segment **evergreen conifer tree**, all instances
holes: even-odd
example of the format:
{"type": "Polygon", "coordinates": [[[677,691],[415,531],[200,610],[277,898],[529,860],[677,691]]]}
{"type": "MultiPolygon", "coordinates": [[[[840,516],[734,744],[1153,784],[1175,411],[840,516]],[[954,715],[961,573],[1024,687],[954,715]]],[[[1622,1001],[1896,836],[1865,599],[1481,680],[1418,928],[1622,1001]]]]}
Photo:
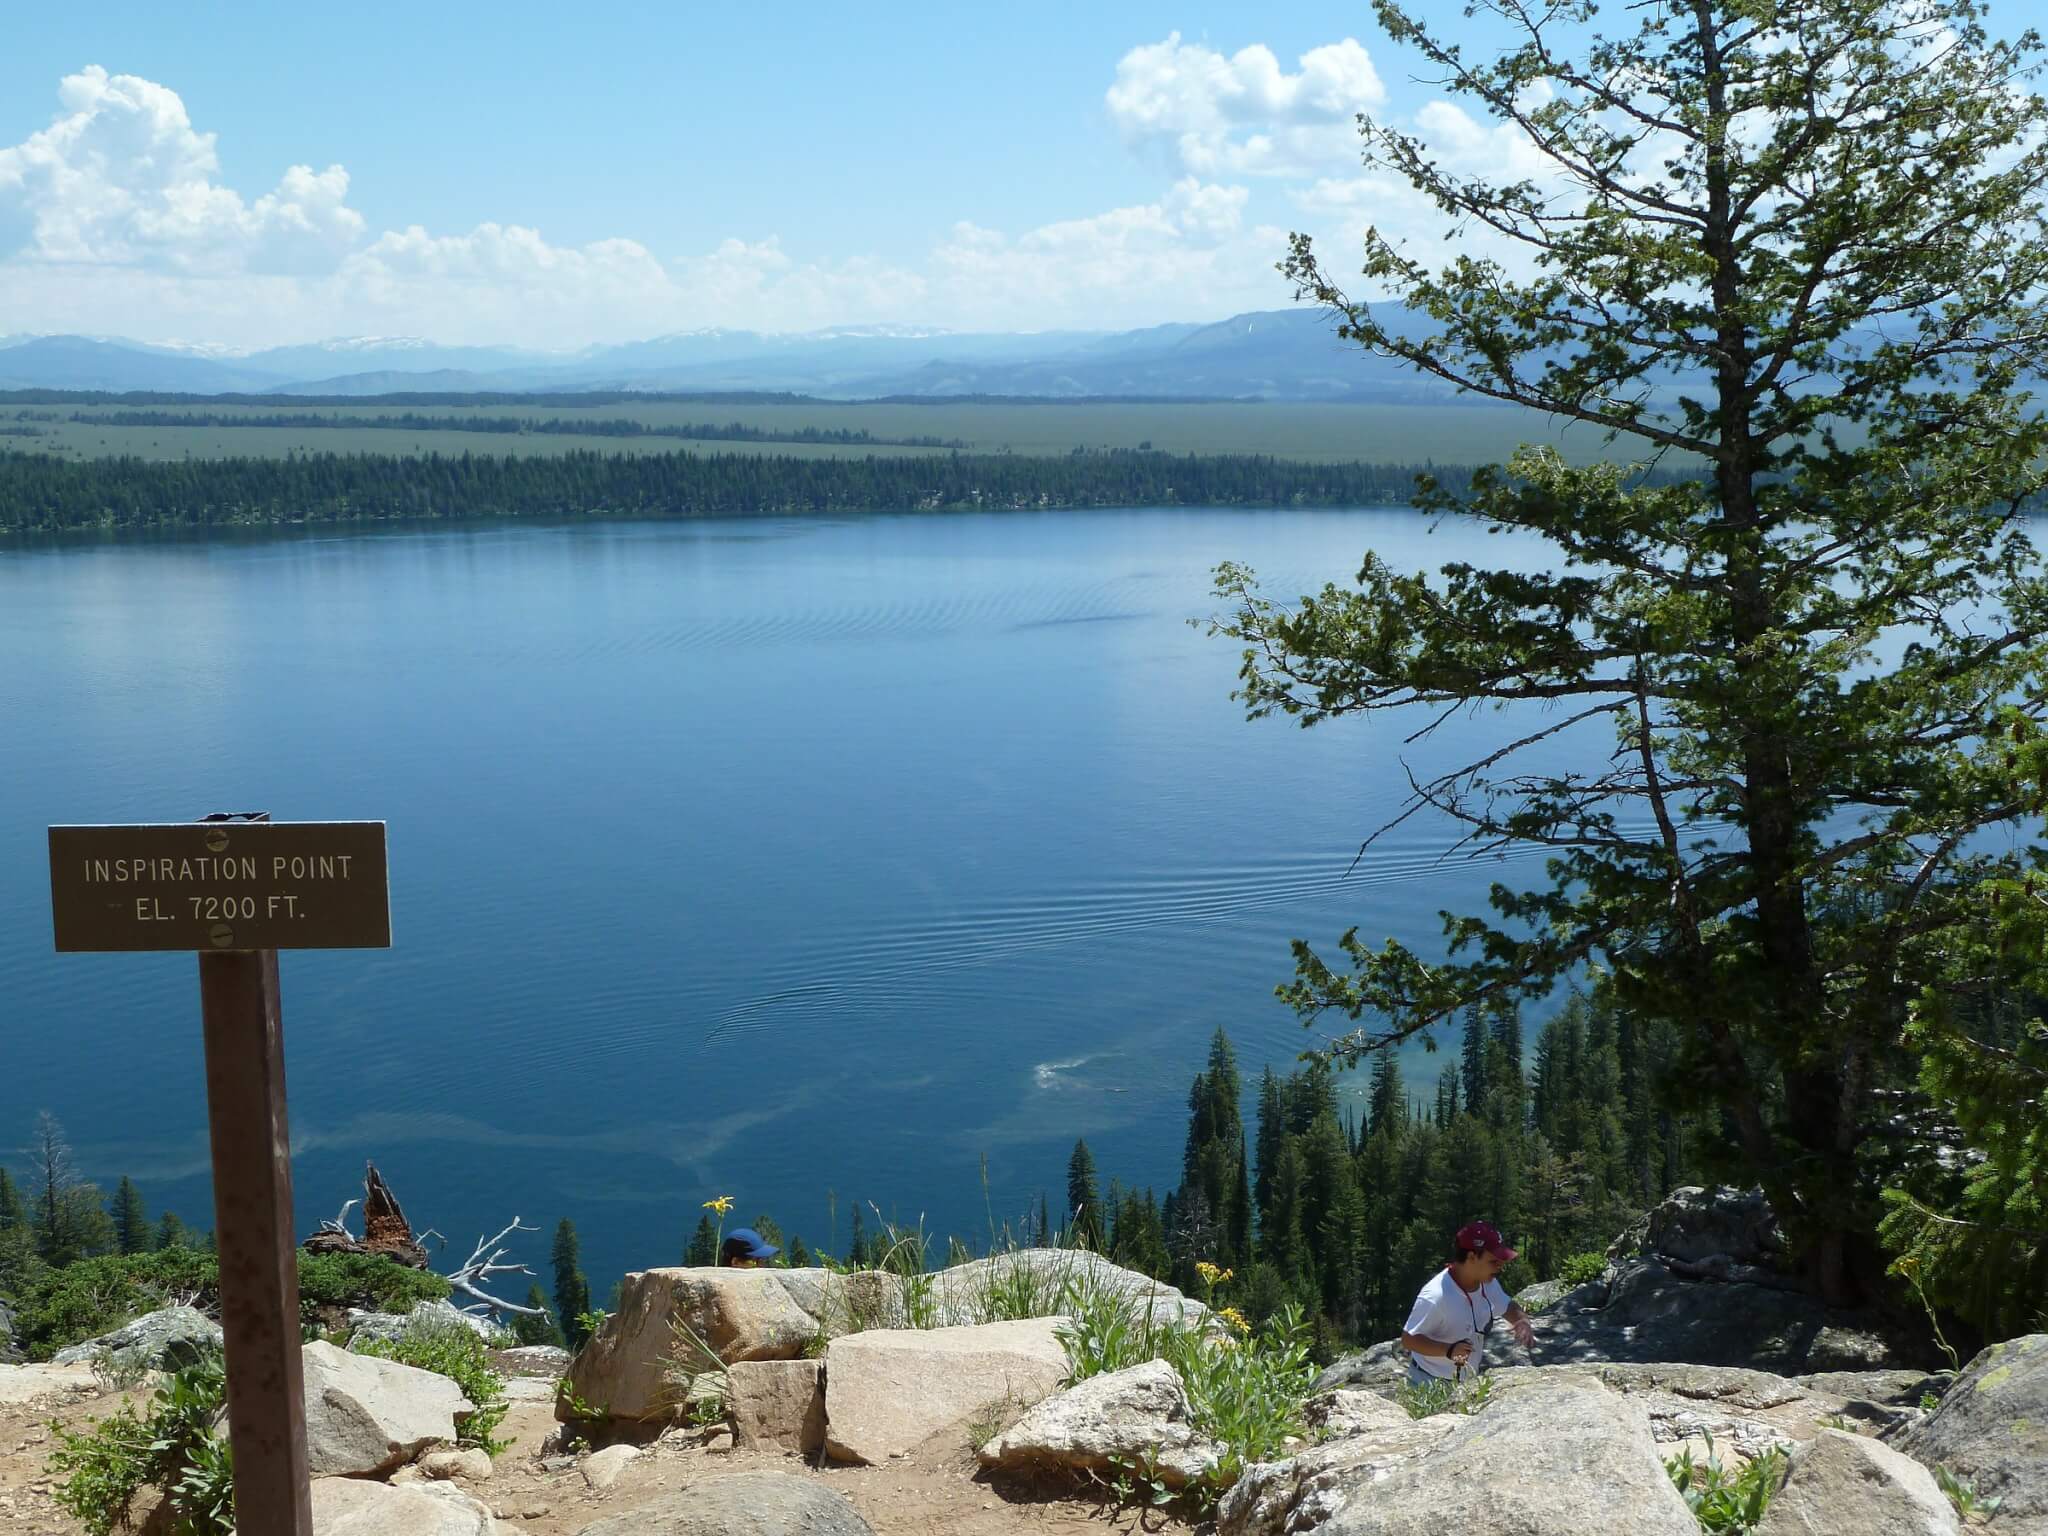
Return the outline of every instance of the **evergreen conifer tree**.
{"type": "Polygon", "coordinates": [[[159,1251],[178,1248],[187,1245],[190,1240],[189,1231],[174,1212],[165,1211],[160,1218],[156,1228],[154,1246],[159,1251]]]}
{"type": "Polygon", "coordinates": [[[1275,1167],[1270,1221],[1259,1234],[1258,1257],[1272,1266],[1289,1288],[1289,1293],[1302,1298],[1308,1282],[1311,1267],[1304,1239],[1305,1173],[1295,1138],[1290,1137],[1282,1144],[1275,1167]]]}
{"type": "MultiPolygon", "coordinates": [[[[1419,786],[1418,801],[1459,819],[1476,841],[1544,849],[1548,879],[1536,890],[1495,889],[1492,914],[1450,914],[1453,962],[1345,936],[1341,971],[1304,946],[1290,996],[1302,1012],[1388,1020],[1348,1038],[1339,1055],[1393,1047],[1479,1001],[1536,994],[1590,962],[1606,966],[1621,1005],[1678,1032],[1682,1074],[1720,1106],[1744,1176],[1760,1181],[1811,1281],[1830,1302],[1866,1300],[1878,1276],[1877,1187],[1863,1154],[1890,1105],[1869,1092],[1919,1067],[1900,1047],[1898,1020],[1945,966],[1927,919],[2000,831],[2031,831],[2040,802],[2000,793],[2005,722],[2048,714],[2041,569],[2020,511],[2048,478],[2048,422],[2026,393],[2044,367],[2048,106],[2028,90],[2041,40],[1993,41],[1974,0],[1789,0],[1763,9],[1741,0],[1636,7],[1632,32],[1601,36],[1542,7],[1495,7],[1505,39],[1441,35],[1395,0],[1376,0],[1381,23],[1544,166],[1470,176],[1403,129],[1363,119],[1369,157],[1469,229],[1489,231],[1521,256],[1368,235],[1363,271],[1374,305],[1348,299],[1299,236],[1285,268],[1364,347],[1444,383],[1612,434],[1642,458],[1694,455],[1698,478],[1660,487],[1536,448],[1464,488],[1424,485],[1420,505],[1545,541],[1550,558],[1413,575],[1368,555],[1356,587],[1272,605],[1239,567],[1222,570],[1250,711],[1320,718],[1410,706],[1439,721],[1482,703],[1505,708],[1503,735],[1419,786]],[[1615,737],[1612,766],[1583,775],[1528,756],[1592,721],[1615,737]]],[[[2000,867],[2018,879],[2031,859],[2015,850],[2000,867]]]]}
{"type": "Polygon", "coordinates": [[[1367,1124],[1368,1137],[1388,1127],[1406,1124],[1408,1117],[1407,1099],[1398,1058],[1392,1051],[1376,1054],[1373,1060],[1367,1124]]]}
{"type": "Polygon", "coordinates": [[[113,1220],[119,1253],[130,1254],[146,1251],[151,1247],[153,1235],[139,1191],[128,1177],[122,1176],[114,1198],[113,1220]]]}
{"type": "Polygon", "coordinates": [[[563,1345],[564,1337],[554,1317],[547,1313],[545,1296],[537,1282],[531,1285],[525,1303],[528,1307],[540,1309],[541,1316],[514,1315],[510,1329],[520,1345],[563,1345]]]}
{"type": "MultiPolygon", "coordinates": [[[[1948,1306],[1987,1342],[2038,1329],[2048,1274],[2048,906],[2039,864],[2022,870],[1991,865],[1934,893],[1944,924],[1941,972],[1912,1004],[1906,1031],[1909,1047],[1919,1054],[1918,1087],[1951,1121],[1970,1155],[1944,1157],[1930,1148],[1897,1167],[1883,1192],[1882,1236],[1895,1255],[1892,1266],[1927,1303],[1948,1306]]],[[[2003,774],[2010,796],[2048,802],[2048,736],[2016,712],[2006,723],[2003,774]]]]}
{"type": "Polygon", "coordinates": [[[1251,1263],[1254,1250],[1254,1212],[1248,1153],[1241,1127],[1233,1163],[1235,1176],[1232,1182],[1226,1216],[1227,1256],[1229,1266],[1235,1268],[1251,1263]]]}
{"type": "Polygon", "coordinates": [[[708,1267],[717,1265],[719,1240],[716,1228],[709,1213],[700,1214],[699,1222],[685,1245],[684,1262],[687,1267],[708,1267]]]}
{"type": "Polygon", "coordinates": [[[1262,1224],[1266,1221],[1272,1200],[1271,1176],[1277,1161],[1280,1143],[1287,1133],[1281,1086],[1271,1067],[1262,1069],[1256,1111],[1256,1138],[1255,1143],[1257,1170],[1254,1188],[1257,1219],[1262,1224]]]}
{"type": "Polygon", "coordinates": [[[19,1190],[10,1177],[4,1167],[0,1167],[0,1232],[28,1226],[28,1212],[19,1190]]]}
{"type": "Polygon", "coordinates": [[[1069,1160],[1067,1175],[1067,1199],[1070,1240],[1097,1252],[1105,1249],[1101,1209],[1102,1199],[1098,1186],[1094,1160],[1084,1140],[1077,1140],[1069,1160]]]}
{"type": "Polygon", "coordinates": [[[1323,1311],[1335,1322],[1342,1337],[1358,1338],[1364,1322],[1366,1209],[1350,1158],[1337,1162],[1332,1192],[1318,1232],[1320,1297],[1323,1311]]]}
{"type": "Polygon", "coordinates": [[[565,1216],[559,1222],[552,1246],[555,1316],[571,1349],[579,1349],[588,1337],[582,1318],[592,1309],[588,1282],[580,1268],[580,1247],[573,1222],[565,1216]]]}
{"type": "Polygon", "coordinates": [[[1488,1038],[1487,1026],[1480,1007],[1474,1004],[1466,1009],[1463,1021],[1460,1078],[1464,1106],[1474,1112],[1482,1112],[1487,1084],[1484,1048],[1488,1038]]]}

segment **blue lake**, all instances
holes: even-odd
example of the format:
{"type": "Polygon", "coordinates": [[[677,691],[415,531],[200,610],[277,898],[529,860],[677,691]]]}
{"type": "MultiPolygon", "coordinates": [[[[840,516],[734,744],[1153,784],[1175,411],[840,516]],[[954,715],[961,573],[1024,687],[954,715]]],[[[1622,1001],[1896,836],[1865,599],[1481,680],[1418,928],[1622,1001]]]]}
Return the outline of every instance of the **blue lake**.
{"type": "Polygon", "coordinates": [[[573,1216],[598,1296],[626,1269],[676,1261],[704,1200],[723,1192],[817,1245],[845,1247],[854,1200],[978,1243],[1048,1190],[1057,1211],[1073,1141],[1086,1137],[1102,1174],[1163,1191],[1178,1180],[1187,1088],[1218,1025],[1230,1030],[1248,1076],[1315,1039],[1273,995],[1297,936],[1333,951],[1344,928],[1435,943],[1438,908],[1475,906],[1492,879],[1539,880],[1540,860],[1439,863],[1445,829],[1411,820],[1350,868],[1362,837],[1400,809],[1406,777],[1500,731],[1489,717],[1403,747],[1417,721],[1247,722],[1231,698],[1237,647],[1200,631],[1217,562],[1246,560],[1277,595],[1348,580],[1368,547],[1407,567],[1520,550],[1404,512],[1139,511],[331,532],[59,546],[0,552],[0,1155],[19,1172],[37,1111],[57,1114],[92,1179],[135,1178],[151,1208],[212,1224],[194,959],[51,952],[46,825],[186,819],[217,809],[388,822],[395,947],[282,958],[289,1086],[301,1230],[360,1192],[362,1162],[374,1158],[418,1225],[438,1228],[460,1252],[516,1214],[543,1230],[516,1251],[544,1275],[552,1225],[573,1216]]]}

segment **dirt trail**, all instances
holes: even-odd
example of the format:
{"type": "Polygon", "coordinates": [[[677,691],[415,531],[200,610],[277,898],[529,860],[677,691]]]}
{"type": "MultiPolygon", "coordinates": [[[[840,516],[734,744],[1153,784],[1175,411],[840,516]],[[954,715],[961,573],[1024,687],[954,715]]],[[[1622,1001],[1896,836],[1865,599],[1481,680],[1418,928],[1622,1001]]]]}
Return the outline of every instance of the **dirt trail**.
{"type": "MultiPolygon", "coordinates": [[[[592,1491],[578,1465],[550,1471],[538,1453],[555,1424],[550,1401],[516,1400],[498,1434],[513,1443],[497,1460],[490,1479],[463,1486],[486,1503],[521,1536],[573,1536],[598,1518],[632,1509],[703,1478],[730,1471],[769,1469],[817,1478],[849,1499],[879,1536],[1124,1536],[1185,1530],[1186,1524],[1151,1513],[1144,1516],[1060,1493],[984,1481],[961,1430],[936,1437],[911,1455],[878,1467],[816,1466],[793,1454],[734,1450],[723,1437],[709,1446],[679,1432],[653,1444],[603,1492],[592,1491]]],[[[50,1495],[56,1484],[45,1465],[55,1439],[47,1426],[52,1418],[72,1429],[115,1410],[123,1395],[101,1390],[81,1367],[50,1396],[30,1403],[0,1403],[0,1536],[80,1536],[83,1527],[60,1514],[50,1495]]]]}

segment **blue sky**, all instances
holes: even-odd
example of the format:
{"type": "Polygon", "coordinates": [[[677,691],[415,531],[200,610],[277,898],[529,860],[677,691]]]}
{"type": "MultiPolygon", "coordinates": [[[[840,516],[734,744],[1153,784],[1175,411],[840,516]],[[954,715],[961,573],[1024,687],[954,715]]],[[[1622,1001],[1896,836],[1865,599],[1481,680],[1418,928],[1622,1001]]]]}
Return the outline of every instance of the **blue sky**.
{"type": "MultiPolygon", "coordinates": [[[[1354,242],[1369,218],[1424,233],[1430,212],[1360,171],[1352,112],[1435,125],[1482,164],[1500,148],[1453,118],[1360,5],[1042,4],[1032,7],[443,4],[352,8],[134,4],[15,8],[0,55],[0,332],[80,331],[242,347],[364,333],[561,348],[711,324],[793,331],[838,323],[895,322],[997,329],[1120,328],[1285,304],[1288,290],[1272,268],[1288,228],[1307,228],[1330,246],[1354,242]]],[[[1999,31],[2037,20],[2032,4],[1993,7],[1999,31]]]]}

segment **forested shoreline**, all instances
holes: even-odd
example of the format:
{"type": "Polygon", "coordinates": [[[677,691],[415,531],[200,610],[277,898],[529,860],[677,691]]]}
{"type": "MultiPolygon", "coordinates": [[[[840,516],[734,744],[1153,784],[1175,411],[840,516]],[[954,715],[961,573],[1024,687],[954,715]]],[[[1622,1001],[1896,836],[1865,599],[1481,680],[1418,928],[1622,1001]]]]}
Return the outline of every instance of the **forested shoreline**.
{"type": "MultiPolygon", "coordinates": [[[[1118,449],[1053,457],[993,454],[805,459],[734,453],[622,456],[580,451],[545,457],[298,454],[280,459],[238,458],[153,462],[127,456],[71,463],[34,453],[0,452],[0,533],[475,518],[590,516],[676,518],[871,511],[1074,508],[1132,506],[1346,507],[1407,504],[1424,474],[1452,491],[1470,483],[1470,467],[1388,463],[1314,463],[1263,456],[1186,456],[1118,449]]],[[[1676,471],[1658,471],[1660,482],[1684,478],[1676,471]]]]}

